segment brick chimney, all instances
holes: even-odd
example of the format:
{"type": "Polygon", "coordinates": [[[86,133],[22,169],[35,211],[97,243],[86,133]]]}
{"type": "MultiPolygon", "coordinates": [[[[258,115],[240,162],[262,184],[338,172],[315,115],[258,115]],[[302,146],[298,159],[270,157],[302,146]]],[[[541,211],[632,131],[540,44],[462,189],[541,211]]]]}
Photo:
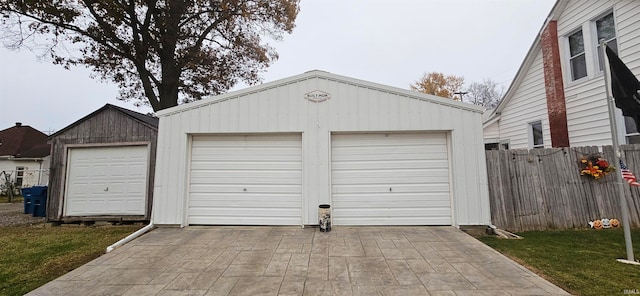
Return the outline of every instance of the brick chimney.
{"type": "Polygon", "coordinates": [[[563,81],[558,42],[557,21],[553,20],[549,21],[542,33],[541,39],[541,43],[543,59],[543,67],[549,123],[552,143],[552,147],[569,147],[569,140],[567,124],[566,106],[563,81]]]}
{"type": "Polygon", "coordinates": [[[22,125],[22,123],[20,122],[16,122],[15,125],[15,127],[21,127],[22,125]]]}

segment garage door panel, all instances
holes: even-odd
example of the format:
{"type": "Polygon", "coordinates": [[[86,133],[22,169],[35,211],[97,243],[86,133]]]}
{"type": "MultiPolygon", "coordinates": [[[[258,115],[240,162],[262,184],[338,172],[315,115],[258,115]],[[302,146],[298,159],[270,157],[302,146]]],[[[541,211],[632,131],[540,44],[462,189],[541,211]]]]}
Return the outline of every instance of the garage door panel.
{"type": "Polygon", "coordinates": [[[294,207],[299,208],[300,205],[299,194],[293,194],[285,195],[281,194],[237,194],[191,194],[190,206],[195,208],[202,207],[214,207],[220,205],[227,205],[231,207],[250,207],[259,205],[262,207],[282,207],[281,203],[286,203],[294,207]],[[231,202],[228,200],[234,200],[231,202]]]}
{"type": "Polygon", "coordinates": [[[244,189],[249,193],[270,194],[272,193],[277,194],[295,194],[299,195],[301,191],[301,186],[298,184],[240,184],[244,186],[229,186],[228,183],[214,184],[205,184],[202,183],[198,184],[191,184],[191,190],[192,196],[196,196],[193,194],[203,193],[208,194],[241,193],[245,192],[244,189]]]}
{"type": "Polygon", "coordinates": [[[67,171],[64,202],[66,216],[117,215],[144,215],[146,210],[145,202],[146,198],[148,155],[147,146],[119,146],[115,147],[100,147],[70,148],[67,157],[67,171]]]}
{"type": "Polygon", "coordinates": [[[332,198],[333,222],[337,225],[451,225],[451,211],[448,151],[445,133],[390,133],[388,134],[341,134],[332,136],[332,198]]]}
{"type": "Polygon", "coordinates": [[[205,170],[209,168],[213,167],[217,168],[221,170],[247,170],[254,169],[252,170],[265,169],[272,169],[276,167],[280,170],[297,170],[300,166],[300,160],[286,161],[280,161],[276,162],[272,161],[268,162],[263,160],[250,162],[245,160],[241,161],[211,161],[201,160],[193,164],[191,168],[193,170],[205,170]]]}
{"type": "Polygon", "coordinates": [[[363,193],[364,194],[380,192],[384,193],[388,193],[390,187],[394,193],[420,192],[431,193],[440,193],[449,194],[449,188],[448,184],[437,183],[435,184],[397,184],[380,183],[376,184],[358,184],[336,185],[333,186],[333,194],[363,193]]]}
{"type": "MultiPolygon", "coordinates": [[[[432,160],[440,160],[444,157],[446,157],[446,153],[441,153],[439,152],[431,154],[426,155],[419,152],[412,153],[394,154],[398,152],[392,150],[381,152],[380,154],[376,154],[372,152],[363,151],[359,154],[356,150],[350,153],[345,153],[336,149],[339,154],[332,160],[337,161],[370,161],[374,160],[379,161],[393,161],[400,160],[409,161],[432,160]],[[372,158],[373,155],[376,158],[372,158]]],[[[367,147],[366,150],[370,150],[375,147],[367,147]]]]}
{"type": "Polygon", "coordinates": [[[270,181],[278,183],[285,182],[300,181],[300,175],[297,171],[283,170],[216,170],[211,170],[207,171],[204,170],[197,172],[192,173],[192,183],[197,184],[203,183],[206,184],[208,180],[217,179],[226,179],[244,181],[245,184],[247,180],[260,180],[267,179],[270,181]]]}
{"type": "Polygon", "coordinates": [[[378,174],[366,172],[358,173],[357,172],[345,173],[337,172],[333,174],[332,181],[336,179],[336,185],[351,184],[357,185],[358,184],[378,184],[383,183],[390,184],[412,184],[418,180],[424,180],[428,179],[428,182],[439,183],[447,183],[449,179],[448,176],[442,175],[438,175],[433,172],[429,173],[423,172],[416,173],[390,171],[386,174],[378,174]],[[390,175],[395,173],[395,175],[391,176],[390,175]]]}
{"type": "Polygon", "coordinates": [[[334,159],[336,165],[331,168],[335,171],[350,170],[385,170],[391,168],[421,169],[426,167],[431,168],[439,168],[448,169],[448,163],[446,159],[438,159],[420,160],[414,159],[387,161],[379,160],[371,161],[354,161],[338,160],[334,159]]]}
{"type": "Polygon", "coordinates": [[[280,225],[300,225],[302,220],[302,193],[301,135],[241,135],[193,136],[190,172],[188,224],[224,224],[263,225],[267,224],[280,225]]]}
{"type": "MultiPolygon", "coordinates": [[[[255,217],[251,217],[244,215],[242,217],[232,216],[217,216],[215,224],[220,225],[300,225],[300,218],[289,218],[285,219],[281,217],[265,216],[255,217]]],[[[189,217],[189,225],[211,225],[211,219],[209,215],[201,216],[194,215],[189,217]]]]}

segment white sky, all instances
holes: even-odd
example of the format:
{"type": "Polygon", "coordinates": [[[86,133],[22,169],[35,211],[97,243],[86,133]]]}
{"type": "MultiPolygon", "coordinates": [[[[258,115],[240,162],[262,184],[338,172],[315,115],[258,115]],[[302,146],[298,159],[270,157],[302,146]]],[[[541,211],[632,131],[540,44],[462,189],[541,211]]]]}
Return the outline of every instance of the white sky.
{"type": "MultiPolygon", "coordinates": [[[[407,89],[426,72],[436,71],[465,77],[466,84],[489,78],[499,83],[506,89],[513,78],[556,0],[302,0],[301,7],[293,34],[285,36],[283,41],[273,43],[281,57],[263,75],[263,81],[268,82],[318,69],[337,74],[407,89]]],[[[149,107],[136,108],[133,104],[116,100],[117,86],[89,78],[90,72],[83,68],[64,69],[47,61],[39,61],[34,53],[24,50],[17,52],[0,47],[0,130],[13,126],[17,121],[45,132],[59,130],[108,103],[125,107],[143,113],[151,112],[149,107]]]]}

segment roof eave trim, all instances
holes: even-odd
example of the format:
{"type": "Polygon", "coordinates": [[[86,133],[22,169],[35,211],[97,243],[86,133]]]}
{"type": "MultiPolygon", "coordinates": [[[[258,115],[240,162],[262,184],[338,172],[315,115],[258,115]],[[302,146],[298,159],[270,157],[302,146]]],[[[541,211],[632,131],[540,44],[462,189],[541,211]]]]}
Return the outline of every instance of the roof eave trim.
{"type": "Polygon", "coordinates": [[[181,105],[156,112],[159,117],[164,117],[205,106],[267,90],[302,81],[316,78],[320,78],[350,84],[361,87],[368,88],[384,92],[394,93],[398,95],[430,102],[437,104],[446,105],[457,108],[480,113],[484,112],[484,107],[473,105],[435,96],[395,87],[329,73],[324,71],[314,70],[297,75],[267,83],[262,84],[204,99],[199,101],[181,105]]]}

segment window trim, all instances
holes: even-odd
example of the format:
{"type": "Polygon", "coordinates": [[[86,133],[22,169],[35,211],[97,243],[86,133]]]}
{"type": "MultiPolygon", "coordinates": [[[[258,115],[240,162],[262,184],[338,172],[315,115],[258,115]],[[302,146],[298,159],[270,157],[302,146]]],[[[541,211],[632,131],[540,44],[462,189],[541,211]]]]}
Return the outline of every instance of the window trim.
{"type": "Polygon", "coordinates": [[[566,45],[566,54],[568,65],[567,70],[568,68],[568,76],[570,83],[574,83],[582,80],[588,77],[589,75],[587,59],[587,50],[585,44],[588,41],[585,37],[584,27],[580,26],[566,35],[564,38],[566,45]],[[572,61],[581,55],[584,57],[585,65],[585,76],[575,79],[573,73],[573,65],[572,61]],[[582,36],[583,47],[583,51],[579,54],[572,56],[571,51],[571,46],[570,37],[580,32],[582,36]]]}
{"type": "MultiPolygon", "coordinates": [[[[591,38],[593,41],[591,46],[593,51],[593,56],[592,58],[596,75],[598,76],[604,73],[603,69],[600,69],[600,52],[599,50],[600,42],[598,38],[597,22],[610,14],[612,15],[614,28],[615,37],[604,41],[608,43],[612,40],[616,40],[617,49],[619,39],[618,28],[615,14],[612,8],[609,9],[599,14],[594,18],[589,21],[590,25],[589,27],[590,31],[591,38]]],[[[603,62],[603,68],[607,64],[603,62]]]]}
{"type": "Polygon", "coordinates": [[[539,148],[543,148],[545,147],[544,134],[544,127],[542,123],[542,120],[538,120],[536,121],[532,121],[527,124],[529,148],[532,149],[539,148]],[[540,129],[542,144],[535,144],[535,137],[534,133],[533,126],[538,124],[540,125],[540,129]]]}
{"type": "Polygon", "coordinates": [[[25,166],[16,166],[15,175],[15,180],[16,187],[20,188],[24,185],[25,173],[27,169],[25,166]]]}

